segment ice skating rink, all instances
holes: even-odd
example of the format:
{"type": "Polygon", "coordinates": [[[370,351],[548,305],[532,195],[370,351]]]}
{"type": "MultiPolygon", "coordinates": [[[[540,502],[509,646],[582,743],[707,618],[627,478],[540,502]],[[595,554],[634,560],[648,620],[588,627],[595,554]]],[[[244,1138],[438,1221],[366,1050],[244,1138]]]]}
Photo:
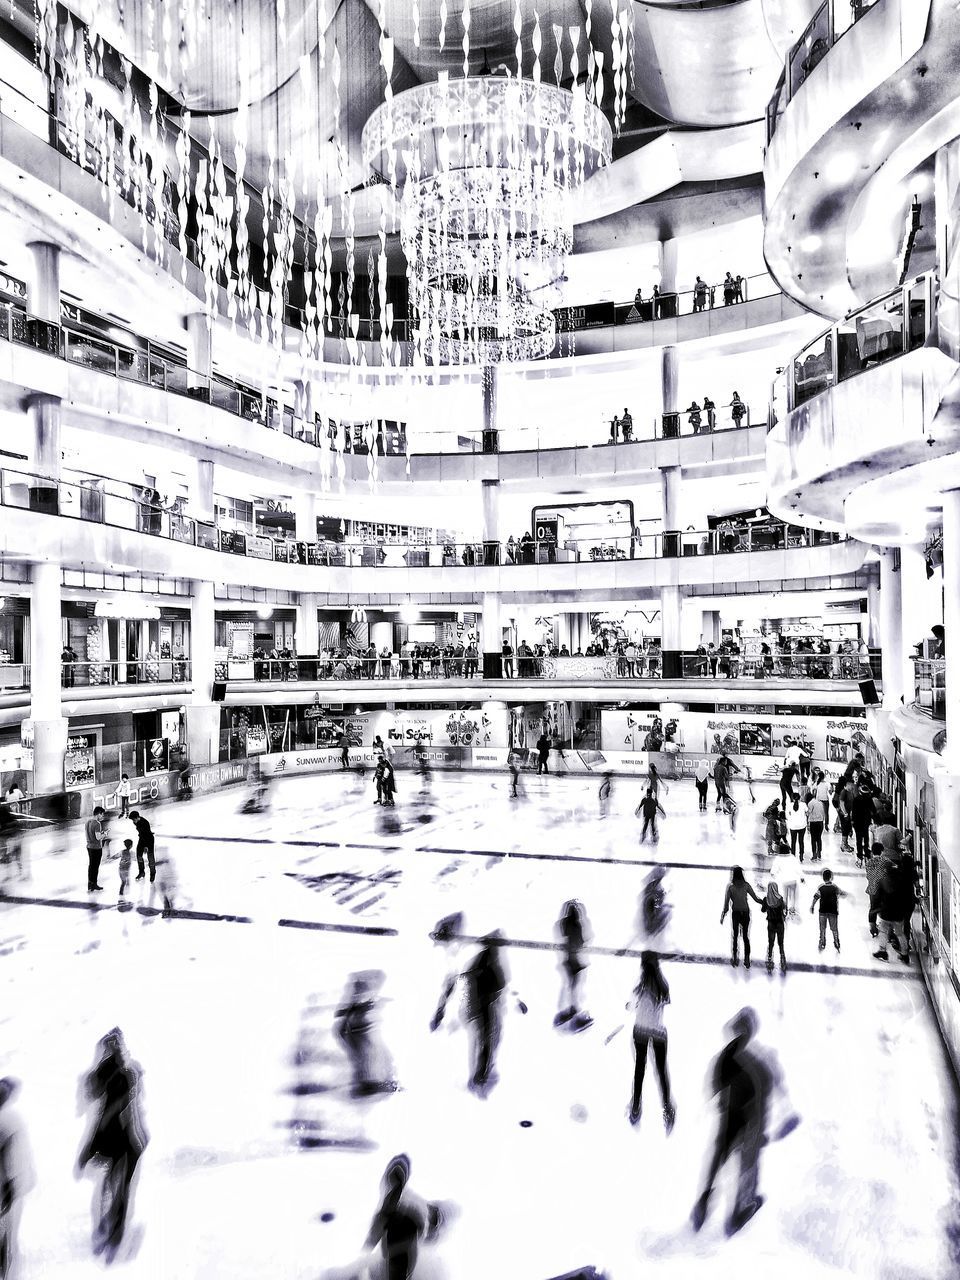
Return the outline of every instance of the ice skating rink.
{"type": "Polygon", "coordinates": [[[20,1277],[85,1279],[105,1270],[90,1250],[91,1183],[72,1174],[84,1124],[76,1087],[101,1035],[118,1024],[143,1072],[143,1101],[151,1140],[142,1162],[129,1238],[112,1269],[149,1280],[297,1280],[378,1276],[363,1248],[386,1160],[400,1150],[411,1154],[413,1190],[452,1207],[437,1243],[423,1248],[415,1276],[470,1280],[547,1280],[591,1264],[611,1280],[700,1280],[752,1276],[879,1280],[947,1280],[960,1274],[956,1089],[917,965],[873,960],[863,874],[830,834],[823,859],[847,895],[840,907],[841,953],[819,952],[810,903],[821,868],[805,863],[796,919],[787,924],[788,973],[765,970],[765,918],[752,909],[753,969],[729,965],[729,926],[718,923],[730,866],[738,862],[761,893],[762,809],[774,792],[758,786],[755,807],[740,782],[737,833],[712,809],[700,816],[693,781],[669,784],[659,845],[638,845],[640,781],[615,780],[609,816],[600,819],[596,779],[524,777],[524,797],[512,801],[507,777],[434,775],[430,804],[415,803],[420,780],[400,772],[396,831],[385,831],[369,774],[294,778],[275,783],[269,814],[240,815],[240,790],[150,810],[160,857],[172,856],[179,885],[174,916],[162,918],[147,882],[132,883],[131,910],[117,910],[117,861],[104,859],[101,894],[87,895],[83,828],[32,844],[29,880],[9,884],[0,911],[0,1073],[21,1079],[17,1108],[27,1127],[38,1179],[22,1214],[20,1277]],[[723,1234],[733,1181],[721,1183],[712,1215],[698,1236],[688,1223],[716,1118],[704,1081],[729,1019],[745,1004],[757,1010],[760,1042],[777,1052],[799,1128],[763,1151],[760,1188],[766,1204],[736,1237],[723,1234]],[[468,1092],[468,1035],[456,1016],[428,1032],[446,961],[427,935],[439,918],[460,909],[470,938],[502,928],[512,986],[530,1010],[524,1017],[510,999],[498,1062],[500,1081],[486,1100],[468,1092]],[[673,1000],[666,1013],[677,1126],[665,1137],[655,1072],[649,1064],[640,1126],[626,1122],[632,1074],[631,1015],[624,1009],[640,969],[635,930],[638,891],[654,862],[663,861],[673,920],[661,944],[673,1000]],[[384,970],[381,1032],[400,1090],[370,1099],[351,1099],[348,1062],[332,1030],[333,1013],[352,971],[384,970]],[[583,994],[594,1024],[578,1035],[553,1028],[560,988],[555,922],[567,898],[583,902],[593,935],[583,994]]]}

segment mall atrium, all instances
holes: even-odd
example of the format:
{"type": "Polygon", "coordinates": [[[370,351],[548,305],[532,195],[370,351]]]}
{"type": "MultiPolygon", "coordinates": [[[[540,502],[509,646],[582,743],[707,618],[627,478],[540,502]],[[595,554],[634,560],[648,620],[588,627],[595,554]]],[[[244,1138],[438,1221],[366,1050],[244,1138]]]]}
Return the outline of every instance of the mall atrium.
{"type": "Polygon", "coordinates": [[[525,1280],[715,1279],[775,1265],[786,1276],[943,1280],[960,1275],[960,696],[960,510],[960,5],[950,0],[8,0],[0,15],[0,1277],[96,1276],[109,1263],[131,1277],[525,1280]]]}

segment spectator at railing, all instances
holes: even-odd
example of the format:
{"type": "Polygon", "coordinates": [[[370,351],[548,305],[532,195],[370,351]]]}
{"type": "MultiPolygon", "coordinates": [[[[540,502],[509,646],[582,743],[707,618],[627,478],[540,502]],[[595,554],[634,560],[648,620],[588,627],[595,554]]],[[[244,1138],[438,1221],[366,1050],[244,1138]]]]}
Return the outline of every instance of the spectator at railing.
{"type": "Polygon", "coordinates": [[[737,391],[733,391],[731,406],[731,416],[734,423],[735,427],[739,427],[747,411],[747,407],[741,399],[737,391]]]}
{"type": "Polygon", "coordinates": [[[625,407],[620,422],[620,426],[623,442],[628,443],[632,441],[633,421],[629,409],[625,407]]]}
{"type": "Polygon", "coordinates": [[[714,432],[716,425],[716,404],[706,395],[703,402],[703,410],[707,417],[706,427],[701,431],[714,432]]]}
{"type": "Polygon", "coordinates": [[[694,434],[699,434],[701,427],[701,407],[698,402],[694,399],[686,411],[688,417],[688,421],[692,429],[694,434]]]}
{"type": "Polygon", "coordinates": [[[517,563],[518,549],[514,538],[511,534],[505,546],[506,563],[513,564],[517,563]]]}
{"type": "Polygon", "coordinates": [[[930,628],[931,634],[935,637],[930,649],[930,657],[933,659],[941,659],[945,657],[945,629],[943,625],[939,624],[935,624],[930,628]]]}
{"type": "Polygon", "coordinates": [[[525,531],[521,538],[519,549],[520,551],[519,562],[525,564],[533,564],[535,560],[535,546],[534,541],[529,531],[525,531]]]}
{"type": "Polygon", "coordinates": [[[66,689],[74,686],[75,679],[74,664],[77,660],[77,653],[71,648],[69,644],[65,644],[61,653],[62,675],[62,684],[66,689]]]}
{"type": "Polygon", "coordinates": [[[706,306],[708,294],[708,289],[706,284],[698,274],[697,274],[693,294],[694,294],[693,309],[694,312],[699,312],[704,310],[706,306]]]}
{"type": "Polygon", "coordinates": [[[610,423],[610,442],[616,445],[619,441],[619,437],[621,424],[618,416],[615,414],[610,423]]]}

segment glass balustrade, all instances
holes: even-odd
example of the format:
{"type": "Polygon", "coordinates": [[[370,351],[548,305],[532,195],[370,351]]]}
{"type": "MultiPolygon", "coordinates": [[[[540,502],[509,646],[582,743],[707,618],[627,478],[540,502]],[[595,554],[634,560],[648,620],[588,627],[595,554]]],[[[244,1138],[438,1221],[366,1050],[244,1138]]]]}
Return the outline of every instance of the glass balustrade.
{"type": "MultiPolygon", "coordinates": [[[[936,278],[932,272],[917,277],[907,285],[892,291],[851,314],[816,337],[801,350],[793,360],[787,389],[789,408],[794,409],[832,387],[887,361],[923,346],[929,334],[936,308],[936,278]]],[[[782,420],[776,405],[771,404],[771,417],[782,420]]]]}

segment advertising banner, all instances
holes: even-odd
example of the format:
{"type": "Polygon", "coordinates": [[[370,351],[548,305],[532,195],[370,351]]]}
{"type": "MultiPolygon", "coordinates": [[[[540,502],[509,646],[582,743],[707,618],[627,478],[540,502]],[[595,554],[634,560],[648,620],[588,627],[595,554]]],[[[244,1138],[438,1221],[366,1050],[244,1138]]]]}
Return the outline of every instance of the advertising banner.
{"type": "Polygon", "coordinates": [[[248,535],[246,539],[246,555],[251,558],[256,558],[266,560],[274,560],[273,541],[268,537],[248,535]]]}
{"type": "Polygon", "coordinates": [[[146,748],[146,772],[150,774],[169,771],[169,741],[164,738],[155,738],[147,741],[146,748]]]}

